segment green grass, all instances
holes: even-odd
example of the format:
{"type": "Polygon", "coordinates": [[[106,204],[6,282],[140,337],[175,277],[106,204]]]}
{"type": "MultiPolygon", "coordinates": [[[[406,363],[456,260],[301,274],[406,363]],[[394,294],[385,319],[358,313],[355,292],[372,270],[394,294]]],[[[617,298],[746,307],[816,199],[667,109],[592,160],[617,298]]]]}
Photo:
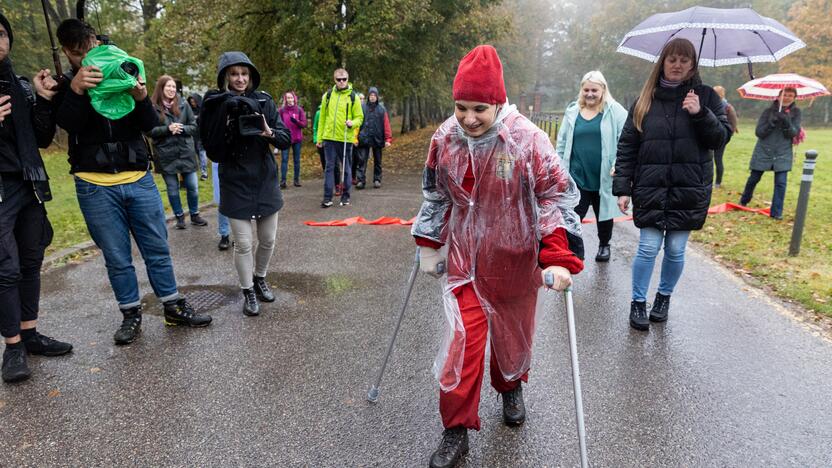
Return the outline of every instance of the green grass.
{"type": "MultiPolygon", "coordinates": [[[[789,176],[783,221],[777,221],[765,216],[740,212],[732,212],[710,216],[704,228],[694,233],[692,239],[705,247],[719,261],[786,300],[798,302],[812,311],[832,316],[832,212],[832,128],[806,128],[807,140],[796,148],[795,164],[789,176]],[[815,172],[800,254],[796,257],[788,257],[788,251],[800,186],[804,152],[815,148],[820,154],[815,172]]],[[[722,187],[713,191],[712,205],[728,202],[737,203],[749,173],[748,166],[755,143],[754,122],[741,122],[739,134],[734,135],[724,154],[725,172],[722,187]]],[[[750,207],[764,208],[770,205],[773,188],[773,172],[767,172],[757,186],[750,207]]]]}

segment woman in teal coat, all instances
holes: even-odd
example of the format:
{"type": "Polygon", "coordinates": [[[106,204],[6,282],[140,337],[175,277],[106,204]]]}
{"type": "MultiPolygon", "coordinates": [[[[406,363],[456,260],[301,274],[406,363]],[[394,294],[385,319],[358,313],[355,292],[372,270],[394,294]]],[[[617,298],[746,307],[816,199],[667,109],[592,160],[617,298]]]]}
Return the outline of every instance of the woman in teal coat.
{"type": "MultiPolygon", "coordinates": [[[[599,71],[589,71],[582,79],[578,99],[567,107],[563,119],[563,123],[558,133],[556,151],[579,188],[581,197],[575,210],[582,220],[592,205],[596,217],[599,240],[599,250],[594,260],[600,262],[610,261],[610,243],[613,226],[613,218],[618,211],[617,200],[612,193],[612,173],[615,163],[618,141],[628,114],[625,108],[612,98],[603,74],[599,71]]],[[[577,253],[580,258],[584,258],[582,246],[577,253]]]]}

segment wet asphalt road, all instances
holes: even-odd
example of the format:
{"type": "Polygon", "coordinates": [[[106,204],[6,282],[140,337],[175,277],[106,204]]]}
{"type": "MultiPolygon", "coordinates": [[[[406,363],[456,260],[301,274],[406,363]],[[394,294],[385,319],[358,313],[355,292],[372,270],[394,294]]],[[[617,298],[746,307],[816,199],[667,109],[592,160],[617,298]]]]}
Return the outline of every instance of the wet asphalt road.
{"type": "MultiPolygon", "coordinates": [[[[141,340],[127,347],[114,347],[111,337],[120,320],[100,255],[45,274],[40,330],[75,344],[75,353],[61,358],[30,357],[33,379],[14,386],[0,384],[0,466],[423,466],[440,438],[437,387],[430,370],[442,324],[438,285],[433,279],[420,275],[376,406],[364,400],[393,326],[415,250],[407,227],[310,228],[300,222],[355,216],[414,216],[420,203],[419,176],[388,176],[383,189],[355,192],[352,207],[321,210],[319,180],[285,191],[286,207],[281,211],[277,247],[268,276],[279,298],[257,318],[243,318],[231,252],[217,252],[214,210],[207,211],[210,227],[169,232],[179,284],[199,306],[211,306],[214,322],[210,329],[165,328],[140,261],[136,263],[147,307],[141,340]]],[[[590,460],[593,466],[832,466],[832,342],[694,250],[673,300],[670,321],[643,334],[627,328],[630,265],[635,249],[635,229],[628,222],[615,227],[612,262],[601,266],[590,260],[575,284],[575,300],[590,460]]],[[[486,385],[480,410],[484,430],[471,434],[471,451],[462,466],[578,466],[578,454],[565,319],[560,295],[548,294],[546,314],[539,318],[531,380],[524,393],[529,414],[525,425],[515,430],[501,425],[501,401],[486,385]]],[[[586,227],[587,252],[595,253],[595,229],[586,227]]]]}

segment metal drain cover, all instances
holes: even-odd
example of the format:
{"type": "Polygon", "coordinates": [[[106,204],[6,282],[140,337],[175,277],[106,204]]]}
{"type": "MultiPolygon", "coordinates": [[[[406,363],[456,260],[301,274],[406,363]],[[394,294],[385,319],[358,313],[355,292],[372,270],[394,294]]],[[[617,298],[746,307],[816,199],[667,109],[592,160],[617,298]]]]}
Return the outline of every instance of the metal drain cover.
{"type": "Polygon", "coordinates": [[[203,289],[184,292],[188,301],[197,312],[207,312],[225,305],[239,298],[239,294],[213,290],[203,289]]]}

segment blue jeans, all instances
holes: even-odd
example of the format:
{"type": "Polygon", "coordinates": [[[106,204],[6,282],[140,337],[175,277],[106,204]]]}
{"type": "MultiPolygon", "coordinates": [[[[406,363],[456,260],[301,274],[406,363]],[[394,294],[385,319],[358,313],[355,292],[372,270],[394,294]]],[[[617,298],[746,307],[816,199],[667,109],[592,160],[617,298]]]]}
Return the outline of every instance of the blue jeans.
{"type": "Polygon", "coordinates": [[[342,164],[342,169],[344,173],[343,183],[342,200],[349,200],[350,196],[349,192],[352,178],[351,169],[352,153],[353,145],[348,143],[325,140],[324,147],[326,163],[324,189],[324,200],[332,200],[336,176],[335,171],[336,160],[342,164]],[[344,157],[345,145],[346,147],[346,155],[345,159],[346,163],[342,160],[344,157]]]}
{"type": "MultiPolygon", "coordinates": [[[[300,168],[301,146],[301,142],[291,144],[291,149],[293,153],[293,168],[294,182],[299,184],[300,178],[300,168]]],[[[281,160],[281,183],[286,183],[288,171],[288,166],[289,148],[281,150],[282,159],[281,160]]]]}
{"type": "Polygon", "coordinates": [[[207,155],[206,151],[203,149],[199,151],[199,159],[201,172],[204,174],[207,174],[207,166],[208,162],[207,155]]]}
{"type": "MultiPolygon", "coordinates": [[[[184,215],[179,192],[179,179],[178,174],[163,174],[163,178],[165,182],[168,199],[175,215],[180,216],[184,215]]],[[[196,172],[182,174],[186,189],[186,194],[189,211],[191,215],[199,213],[198,190],[198,181],[196,172]]]]}
{"type": "MultiPolygon", "coordinates": [[[[788,171],[774,172],[774,188],[772,198],[772,202],[770,210],[770,216],[774,218],[782,218],[785,196],[786,192],[788,171]]],[[[751,201],[756,185],[760,181],[764,171],[751,170],[750,174],[747,180],[746,185],[740,200],[741,205],[746,205],[751,201]]]]}
{"type": "Polygon", "coordinates": [[[159,300],[165,302],[179,297],[173,266],[168,244],[164,210],[161,198],[152,175],[148,172],[137,182],[112,186],[100,186],[75,178],[76,192],[80,208],[92,238],[103,254],[110,283],[120,308],[126,309],[140,305],[138,282],[132,260],[131,233],[141,253],[147,270],[149,282],[159,300]]]}
{"type": "MultiPolygon", "coordinates": [[[[213,201],[218,207],[220,203],[220,187],[218,175],[218,163],[212,161],[212,171],[213,193],[213,201]]],[[[230,233],[230,228],[229,219],[217,211],[218,225],[218,234],[222,237],[228,236],[230,233]]]]}
{"type": "Polygon", "coordinates": [[[645,302],[656,258],[663,242],[664,244],[664,255],[661,268],[660,281],[658,292],[664,295],[671,295],[683,271],[685,250],[690,231],[661,231],[655,228],[641,228],[638,250],[633,262],[632,272],[632,301],[645,302]]]}

